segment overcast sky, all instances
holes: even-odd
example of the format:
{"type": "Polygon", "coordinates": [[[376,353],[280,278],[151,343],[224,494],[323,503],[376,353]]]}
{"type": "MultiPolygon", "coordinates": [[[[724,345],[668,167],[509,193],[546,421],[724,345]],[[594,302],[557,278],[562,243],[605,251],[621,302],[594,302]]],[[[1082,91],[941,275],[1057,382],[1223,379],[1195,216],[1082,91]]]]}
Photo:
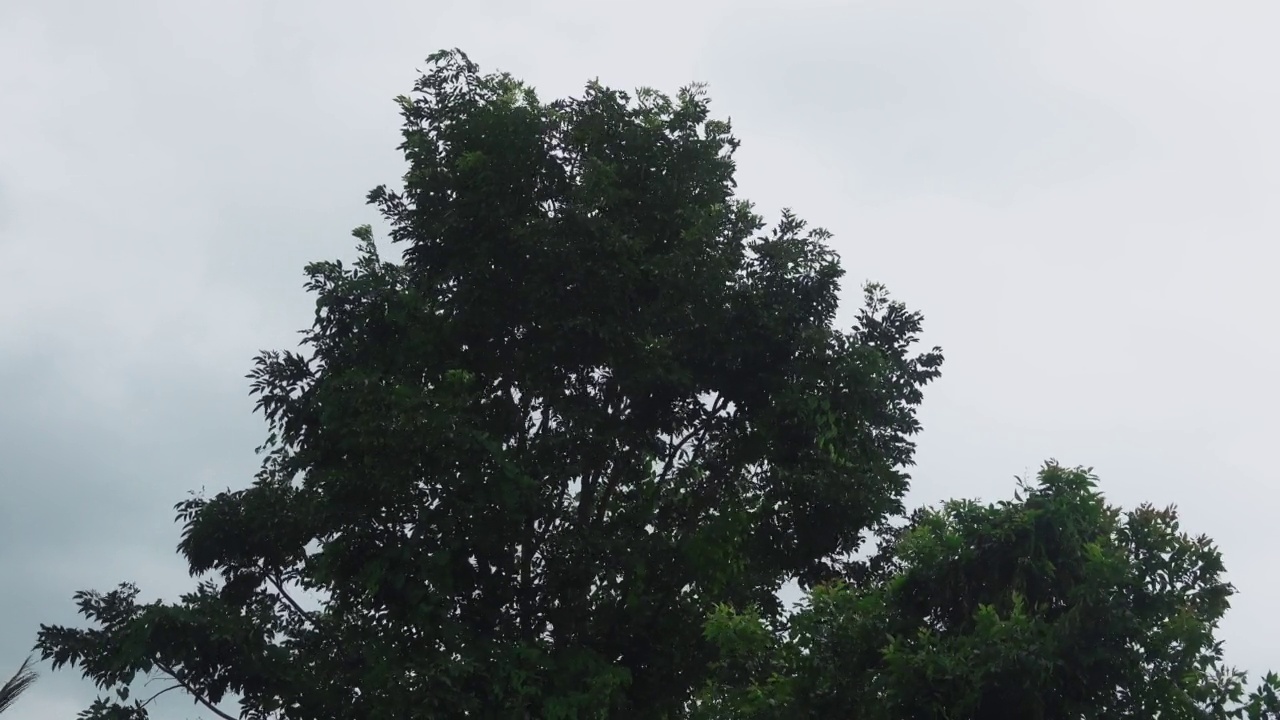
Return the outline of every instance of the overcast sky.
{"type": "MultiPolygon", "coordinates": [[[[1263,1],[802,1],[495,2],[283,0],[3,0],[0,4],[0,463],[0,673],[6,677],[23,661],[40,622],[76,622],[71,593],[136,580],[147,596],[172,598],[192,585],[176,555],[172,506],[192,489],[246,486],[258,464],[251,450],[265,437],[243,377],[258,349],[292,347],[311,317],[301,267],[310,260],[352,256],[351,227],[378,220],[363,194],[402,174],[395,96],[408,90],[428,53],[457,45],[487,69],[511,70],[550,97],[576,93],[590,77],[621,88],[709,82],[716,114],[731,117],[741,140],[739,187],[771,218],[785,206],[832,231],[848,271],[846,319],[863,280],[877,280],[926,316],[928,340],[946,349],[945,376],[926,393],[912,505],[960,495],[998,500],[1045,459],[1094,466],[1114,501],[1180,505],[1186,529],[1216,538],[1240,593],[1223,629],[1230,661],[1254,671],[1280,665],[1279,583],[1271,566],[1278,535],[1271,445],[1277,434],[1276,242],[1280,235],[1279,4],[1263,1]]],[[[18,718],[70,718],[95,695],[72,671],[47,674],[11,712],[18,718]]],[[[160,720],[198,716],[190,704],[175,701],[160,720]]]]}

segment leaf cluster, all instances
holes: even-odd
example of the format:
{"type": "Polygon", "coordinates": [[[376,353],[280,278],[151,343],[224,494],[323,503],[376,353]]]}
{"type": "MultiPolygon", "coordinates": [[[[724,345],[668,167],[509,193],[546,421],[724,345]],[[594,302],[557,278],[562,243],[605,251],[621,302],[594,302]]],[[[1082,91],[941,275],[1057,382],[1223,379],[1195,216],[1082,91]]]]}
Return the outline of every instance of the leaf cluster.
{"type": "Polygon", "coordinates": [[[700,712],[707,718],[845,717],[878,720],[1140,718],[1277,718],[1273,675],[1245,699],[1244,675],[1226,667],[1214,633],[1234,590],[1224,579],[1221,555],[1208,538],[1183,533],[1175,510],[1144,505],[1126,513],[1106,503],[1089,471],[1048,463],[1033,484],[1020,484],[1013,500],[988,505],[957,500],[916,513],[907,525],[887,537],[878,554],[861,566],[856,583],[838,581],[814,589],[798,612],[784,624],[771,624],[754,613],[721,606],[706,630],[721,649],[717,676],[701,697],[700,712]]]}

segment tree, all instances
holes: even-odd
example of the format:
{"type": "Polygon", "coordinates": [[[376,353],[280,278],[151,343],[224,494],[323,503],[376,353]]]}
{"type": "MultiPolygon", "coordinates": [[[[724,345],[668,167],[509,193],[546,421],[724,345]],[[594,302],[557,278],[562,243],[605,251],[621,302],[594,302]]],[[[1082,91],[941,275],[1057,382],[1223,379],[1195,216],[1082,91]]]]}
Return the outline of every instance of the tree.
{"type": "Polygon", "coordinates": [[[790,620],[782,623],[722,605],[706,628],[721,650],[716,677],[702,696],[701,714],[708,718],[983,719],[1278,718],[1277,678],[1271,674],[1242,704],[1244,675],[1224,667],[1215,631],[1233,590],[1224,580],[1221,555],[1208,538],[1182,533],[1176,511],[1145,505],[1126,513],[1105,503],[1090,472],[1049,463],[1034,484],[1021,484],[1013,500],[990,505],[958,500],[913,515],[850,580],[819,585],[790,620]]]}
{"type": "Polygon", "coordinates": [[[38,674],[30,669],[31,658],[28,658],[11,678],[0,687],[0,714],[9,709],[20,695],[30,688],[38,678],[38,674]]]}
{"type": "Polygon", "coordinates": [[[922,386],[939,374],[940,351],[913,354],[922,319],[872,284],[851,330],[833,327],[842,270],[825,233],[786,211],[771,232],[733,188],[735,140],[727,123],[710,118],[706,96],[695,86],[672,99],[646,88],[629,95],[591,82],[582,97],[546,103],[507,74],[486,75],[456,50],[435,55],[412,96],[399,98],[407,172],[399,193],[380,186],[370,194],[404,251],[399,262],[381,258],[369,227],[357,229],[358,261],[314,263],[307,270],[317,312],[301,352],[264,352],[250,378],[270,430],[261,471],[251,487],[179,504],[183,554],[201,583],[176,603],[140,603],[135,586],[76,596],[91,629],[42,626],[37,647],[56,667],[70,663],[121,699],[100,699],[82,718],[145,718],[148,699],[126,704],[129,684],[141,673],[158,672],[224,719],[223,698],[239,695],[242,718],[679,717],[706,676],[712,648],[701,635],[706,615],[718,603],[752,604],[778,612],[777,589],[791,577],[808,584],[836,575],[870,529],[901,508],[922,386]]]}

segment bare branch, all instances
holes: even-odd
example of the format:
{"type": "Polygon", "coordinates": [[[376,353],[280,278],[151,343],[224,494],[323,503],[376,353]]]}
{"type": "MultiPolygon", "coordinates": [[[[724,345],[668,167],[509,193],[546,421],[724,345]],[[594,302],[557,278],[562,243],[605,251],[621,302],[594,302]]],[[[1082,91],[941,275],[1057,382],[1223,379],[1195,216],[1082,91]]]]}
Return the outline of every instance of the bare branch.
{"type": "Polygon", "coordinates": [[[172,677],[180,686],[200,704],[216,715],[224,720],[240,720],[219,709],[197,691],[197,689],[177,672],[176,669],[156,659],[155,665],[172,677]]]}
{"type": "Polygon", "coordinates": [[[142,702],[140,707],[145,707],[148,705],[158,697],[172,690],[179,689],[184,689],[184,686],[180,684],[175,684],[157,692],[142,702]]]}

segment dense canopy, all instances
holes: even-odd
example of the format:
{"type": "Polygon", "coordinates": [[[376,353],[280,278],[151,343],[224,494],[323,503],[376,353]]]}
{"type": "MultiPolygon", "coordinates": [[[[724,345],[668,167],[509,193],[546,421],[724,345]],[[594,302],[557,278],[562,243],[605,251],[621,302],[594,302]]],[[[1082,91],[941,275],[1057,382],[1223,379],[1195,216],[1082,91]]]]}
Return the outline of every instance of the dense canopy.
{"type": "Polygon", "coordinates": [[[836,575],[870,530],[901,508],[922,386],[938,375],[941,353],[913,350],[922,320],[872,284],[851,328],[834,327],[842,269],[823,232],[787,213],[770,229],[734,191],[734,140],[728,123],[711,118],[704,92],[694,86],[671,98],[644,88],[631,95],[591,83],[581,97],[548,102],[508,75],[485,74],[457,51],[437,54],[411,96],[400,98],[406,171],[401,189],[376,188],[368,197],[387,220],[402,257],[382,258],[368,226],[357,230],[359,257],[352,265],[319,261],[306,269],[317,312],[301,352],[264,352],[250,377],[270,431],[261,472],[251,487],[181,503],[182,551],[201,584],[177,602],[141,603],[135,587],[78,596],[93,629],[42,627],[39,648],[57,664],[74,664],[121,700],[102,700],[86,717],[146,717],[146,699],[125,700],[140,672],[166,675],[211,711],[235,694],[243,718],[676,717],[706,680],[713,650],[701,632],[708,612],[721,602],[779,609],[775,593],[790,578],[808,585],[836,575]]]}

